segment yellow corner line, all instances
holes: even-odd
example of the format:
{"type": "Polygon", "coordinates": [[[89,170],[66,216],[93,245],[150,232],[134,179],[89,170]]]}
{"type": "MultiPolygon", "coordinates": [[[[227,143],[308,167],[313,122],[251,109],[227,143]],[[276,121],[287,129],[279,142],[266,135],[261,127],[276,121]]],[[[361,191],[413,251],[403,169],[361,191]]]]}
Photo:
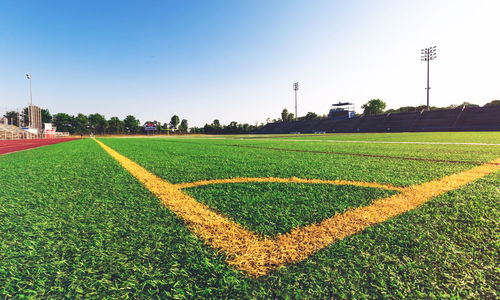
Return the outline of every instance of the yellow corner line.
{"type": "MultiPolygon", "coordinates": [[[[280,235],[274,239],[264,238],[252,232],[240,225],[214,212],[209,208],[180,190],[190,185],[186,184],[174,185],[158,177],[101,142],[96,140],[102,148],[114,158],[149,190],[159,198],[161,202],[187,223],[188,228],[200,237],[208,244],[217,249],[224,251],[227,255],[227,262],[254,277],[265,275],[270,271],[285,265],[305,259],[319,250],[336,241],[361,231],[372,225],[379,223],[420,206],[432,198],[465,185],[500,169],[500,158],[469,170],[448,176],[441,179],[406,188],[401,189],[401,193],[382,199],[375,200],[372,204],[354,209],[325,220],[319,223],[295,229],[286,234],[280,235]]],[[[274,182],[326,183],[327,181],[292,178],[274,182]]],[[[219,183],[234,183],[234,179],[228,180],[197,181],[197,185],[219,183]]],[[[258,182],[256,178],[240,178],[241,182],[258,182]]],[[[331,181],[335,184],[348,184],[347,181],[331,181]]],[[[385,185],[374,185],[370,186],[381,188],[385,185]]]]}
{"type": "Polygon", "coordinates": [[[217,184],[240,183],[260,182],[283,183],[295,183],[318,184],[346,185],[360,186],[365,187],[377,188],[397,191],[401,191],[405,188],[395,186],[388,184],[383,184],[367,182],[350,181],[340,180],[332,180],[310,179],[299,178],[295,177],[289,178],[280,178],[270,177],[266,178],[256,177],[244,178],[239,177],[235,178],[223,179],[203,180],[194,182],[186,183],[175,184],[178,188],[182,189],[194,187],[199,186],[217,184]]]}

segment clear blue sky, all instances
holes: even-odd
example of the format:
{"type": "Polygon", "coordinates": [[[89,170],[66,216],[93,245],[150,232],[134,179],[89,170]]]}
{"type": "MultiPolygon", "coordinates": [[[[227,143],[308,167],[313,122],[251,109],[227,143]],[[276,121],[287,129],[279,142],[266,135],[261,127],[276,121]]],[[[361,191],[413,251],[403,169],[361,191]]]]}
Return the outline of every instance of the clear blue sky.
{"type": "Polygon", "coordinates": [[[381,98],[392,108],[409,105],[419,105],[425,102],[425,64],[420,61],[420,48],[437,44],[439,57],[431,63],[431,104],[441,106],[468,101],[482,104],[500,98],[500,1],[214,1],[17,1],[0,0],[0,109],[22,107],[28,103],[28,81],[23,74],[32,73],[34,104],[47,108],[53,113],[103,113],[107,118],[132,114],[142,120],[168,121],[174,113],[188,120],[190,126],[200,126],[219,118],[223,124],[232,121],[255,123],[278,117],[283,107],[293,111],[292,82],[300,81],[299,116],[311,111],[325,115],[333,102],[352,101],[359,107],[372,98],[381,98]]]}

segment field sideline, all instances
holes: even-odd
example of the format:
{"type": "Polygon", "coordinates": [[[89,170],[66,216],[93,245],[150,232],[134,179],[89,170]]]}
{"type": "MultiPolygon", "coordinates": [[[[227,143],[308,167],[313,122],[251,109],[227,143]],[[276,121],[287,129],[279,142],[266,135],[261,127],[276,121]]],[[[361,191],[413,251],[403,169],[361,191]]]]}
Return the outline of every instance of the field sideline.
{"type": "Polygon", "coordinates": [[[206,297],[261,298],[379,298],[473,297],[496,298],[500,293],[496,285],[500,278],[497,266],[500,187],[500,132],[462,133],[352,134],[254,136],[111,138],[83,139],[0,156],[0,293],[1,297],[24,296],[49,298],[79,297],[148,298],[153,296],[179,298],[206,297]]]}

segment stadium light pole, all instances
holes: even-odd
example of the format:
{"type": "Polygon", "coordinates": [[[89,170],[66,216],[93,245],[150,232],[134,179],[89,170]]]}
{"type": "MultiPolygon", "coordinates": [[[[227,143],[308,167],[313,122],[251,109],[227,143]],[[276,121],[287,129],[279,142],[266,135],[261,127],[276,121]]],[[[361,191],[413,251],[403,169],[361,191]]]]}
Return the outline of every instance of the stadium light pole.
{"type": "Polygon", "coordinates": [[[427,88],[426,86],[427,94],[427,110],[430,110],[429,101],[429,92],[430,88],[429,83],[429,69],[430,61],[436,58],[436,46],[432,46],[427,48],[421,49],[421,61],[426,61],[427,63],[427,88]]]}
{"type": "Polygon", "coordinates": [[[297,82],[296,81],[293,85],[293,89],[295,92],[295,120],[297,120],[297,92],[299,88],[299,83],[297,82]]]}
{"type": "Polygon", "coordinates": [[[27,73],[26,76],[30,83],[30,106],[28,110],[29,126],[29,128],[31,128],[32,122],[31,110],[32,102],[32,87],[31,74],[27,73]]]}

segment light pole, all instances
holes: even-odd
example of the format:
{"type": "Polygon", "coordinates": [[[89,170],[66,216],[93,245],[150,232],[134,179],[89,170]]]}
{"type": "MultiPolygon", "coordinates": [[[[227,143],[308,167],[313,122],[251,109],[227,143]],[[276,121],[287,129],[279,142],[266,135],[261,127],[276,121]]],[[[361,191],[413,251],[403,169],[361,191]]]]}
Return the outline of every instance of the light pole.
{"type": "Polygon", "coordinates": [[[32,122],[31,110],[32,102],[32,87],[31,78],[31,74],[27,73],[26,76],[30,83],[30,105],[28,111],[29,124],[29,128],[31,128],[32,122]]]}
{"type": "Polygon", "coordinates": [[[432,60],[436,58],[436,46],[432,46],[427,48],[421,49],[421,61],[426,61],[427,63],[427,88],[426,86],[427,94],[427,110],[431,109],[430,108],[429,103],[429,92],[430,88],[429,83],[429,68],[430,60],[432,60]]]}
{"type": "Polygon", "coordinates": [[[299,88],[299,83],[297,82],[296,81],[293,85],[293,89],[295,92],[295,120],[297,120],[297,92],[299,88]]]}

